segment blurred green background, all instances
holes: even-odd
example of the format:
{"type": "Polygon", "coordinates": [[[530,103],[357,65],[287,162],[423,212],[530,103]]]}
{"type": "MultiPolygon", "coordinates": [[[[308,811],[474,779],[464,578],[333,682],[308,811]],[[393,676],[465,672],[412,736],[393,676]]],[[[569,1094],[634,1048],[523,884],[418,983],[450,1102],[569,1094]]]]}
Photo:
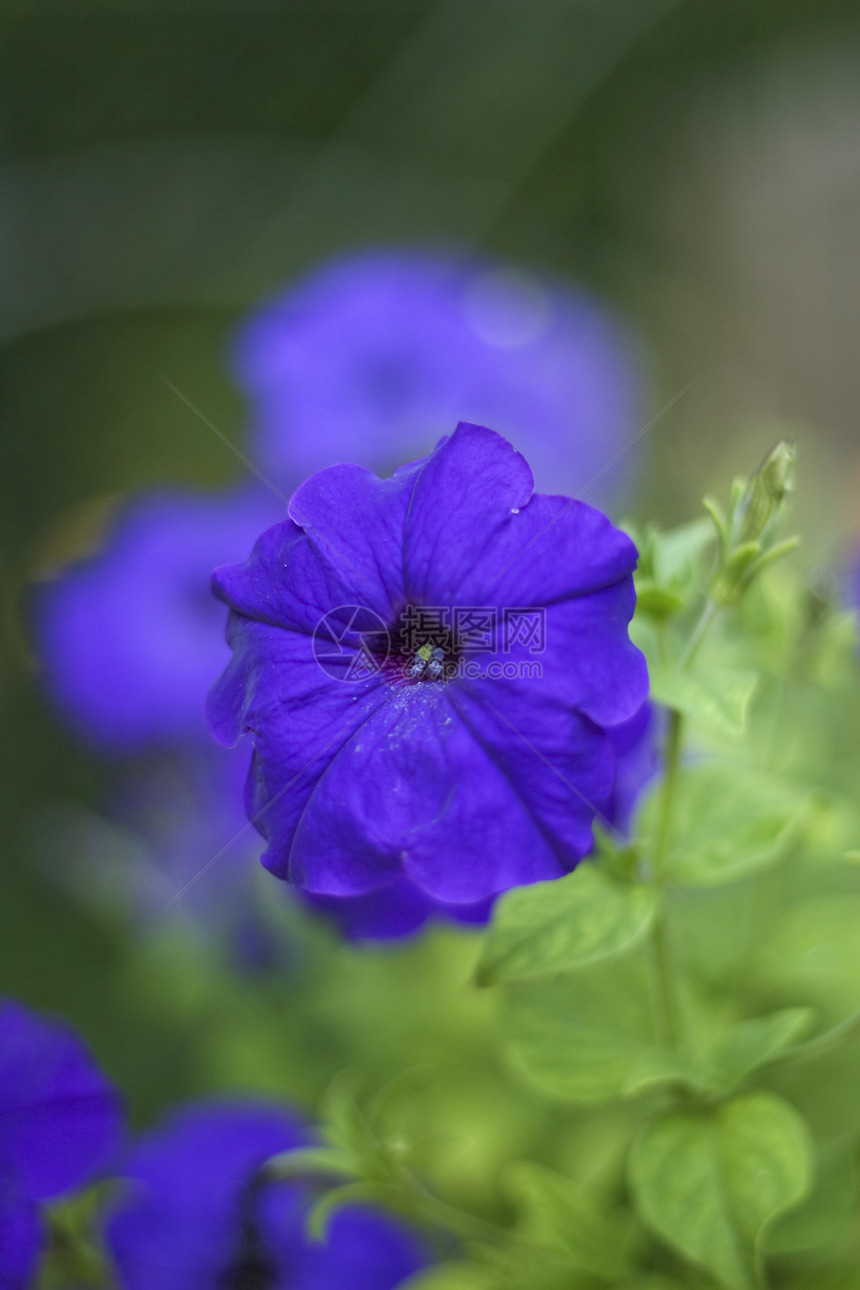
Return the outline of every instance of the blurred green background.
{"type": "MultiPolygon", "coordinates": [[[[648,432],[635,512],[669,522],[689,516],[704,489],[720,490],[787,429],[801,441],[800,525],[807,530],[807,564],[839,557],[857,533],[860,489],[860,7],[846,0],[383,0],[30,2],[2,5],[1,335],[2,347],[3,881],[0,890],[0,990],[73,1017],[143,1115],[168,1098],[239,1080],[283,1051],[315,1051],[319,1065],[293,1075],[293,1092],[309,1101],[313,1082],[337,1069],[349,994],[336,1021],[317,1005],[341,992],[351,975],[332,958],[318,998],[289,1013],[260,1061],[255,1049],[280,1015],[278,986],[263,991],[189,967],[182,945],[129,951],[119,930],[79,908],[43,875],[34,840],[47,803],[95,800],[101,771],[60,727],[40,698],[26,625],[26,584],[87,543],[109,499],[155,480],[216,485],[238,475],[238,462],[161,380],[167,376],[226,434],[241,442],[243,408],[224,371],[225,340],[235,322],[259,300],[329,253],[373,243],[467,244],[594,287],[635,323],[651,361],[653,414],[688,387],[648,432]]],[[[426,948],[413,953],[400,997],[404,1017],[413,1006],[426,948]]]]}

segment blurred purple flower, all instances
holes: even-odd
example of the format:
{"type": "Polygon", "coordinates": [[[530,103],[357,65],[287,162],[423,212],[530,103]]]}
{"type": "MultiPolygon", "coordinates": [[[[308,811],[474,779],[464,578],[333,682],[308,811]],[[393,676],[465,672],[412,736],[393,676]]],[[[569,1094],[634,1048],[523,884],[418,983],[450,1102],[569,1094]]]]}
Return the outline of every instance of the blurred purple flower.
{"type": "Polygon", "coordinates": [[[73,728],[98,748],[128,752],[152,744],[205,737],[204,703],[207,686],[225,659],[223,612],[209,594],[209,575],[214,561],[244,557],[260,528],[282,516],[285,507],[267,490],[250,488],[219,494],[162,491],[140,495],[122,511],[102,552],[66,571],[58,580],[39,587],[35,605],[37,643],[49,693],[73,728]]]}
{"type": "Polygon", "coordinates": [[[632,717],[647,696],[645,659],[630,643],[626,628],[634,608],[635,547],[601,513],[582,503],[533,493],[533,478],[525,459],[494,431],[463,423],[426,460],[404,467],[384,481],[359,466],[334,466],[309,479],[294,495],[289,519],[263,534],[247,564],[217,570],[213,585],[231,609],[229,632],[234,657],[209,697],[212,732],[226,744],[251,730],[255,747],[245,806],[270,845],[263,861],[279,875],[320,894],[357,895],[406,876],[435,899],[469,904],[513,885],[567,873],[590,847],[592,817],[613,789],[614,761],[607,729],[632,717]],[[502,634],[466,658],[463,630],[449,632],[443,649],[426,634],[407,641],[404,624],[416,616],[446,614],[448,623],[474,607],[489,611],[502,634]],[[534,636],[524,626],[544,631],[537,678],[534,636]]]}
{"type": "MultiPolygon", "coordinates": [[[[448,428],[462,419],[492,426],[509,438],[530,462],[539,488],[577,495],[624,447],[639,429],[642,387],[640,367],[631,336],[607,308],[583,291],[566,289],[507,266],[433,253],[379,250],[345,256],[322,266],[260,311],[237,333],[233,370],[251,403],[252,454],[264,468],[291,482],[339,461],[357,462],[385,474],[398,463],[425,455],[448,428]]],[[[608,471],[597,496],[606,496],[606,482],[629,475],[631,459],[613,473],[608,471]]]]}
{"type": "Polygon", "coordinates": [[[31,1282],[44,1238],[38,1205],[88,1180],[111,1157],[118,1145],[122,1116],[120,1099],[75,1033],[63,1024],[45,1020],[13,1001],[0,1001],[0,1285],[6,1290],[24,1290],[31,1282]]]}
{"type": "Polygon", "coordinates": [[[324,1244],[306,1238],[304,1227],[309,1197],[298,1183],[266,1183],[259,1170],[271,1155],[309,1143],[309,1132],[295,1116],[274,1105],[246,1103],[215,1103],[186,1108],[174,1114],[165,1127],[145,1137],[132,1153],[125,1172],[131,1184],[127,1201],[108,1221],[106,1239],[117,1266],[123,1290],[342,1290],[389,1290],[428,1262],[428,1256],[414,1235],[398,1222],[364,1207],[351,1206],[336,1213],[324,1244]]]}

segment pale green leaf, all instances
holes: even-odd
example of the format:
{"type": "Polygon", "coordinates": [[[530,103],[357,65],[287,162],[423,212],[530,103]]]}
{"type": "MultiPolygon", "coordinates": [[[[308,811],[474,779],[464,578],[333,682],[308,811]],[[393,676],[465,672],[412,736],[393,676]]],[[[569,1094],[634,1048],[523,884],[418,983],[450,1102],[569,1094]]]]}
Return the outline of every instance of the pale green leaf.
{"type": "Polygon", "coordinates": [[[643,1219],[671,1245],[733,1290],[754,1290],[760,1283],[761,1243],[768,1224],[803,1199],[811,1187],[812,1153],[807,1125],[789,1104],[772,1094],[760,1092],[725,1102],[710,1113],[670,1109],[645,1127],[635,1142],[630,1157],[630,1179],[643,1219]]]}
{"type": "Polygon", "coordinates": [[[731,737],[740,736],[745,731],[748,708],[759,678],[754,671],[715,669],[706,672],[691,674],[666,667],[651,668],[651,696],[667,706],[678,710],[694,724],[731,737]]]}
{"type": "MultiPolygon", "coordinates": [[[[683,768],[678,778],[669,851],[660,868],[667,880],[682,886],[711,886],[731,882],[779,862],[806,807],[806,798],[794,786],[768,775],[749,765],[726,762],[706,762],[683,768]]],[[[646,857],[653,852],[659,805],[659,790],[651,791],[643,806],[639,822],[642,835],[640,845],[646,857]]]]}
{"type": "Polygon", "coordinates": [[[519,887],[506,894],[497,904],[476,971],[476,980],[482,985],[540,977],[575,969],[595,960],[616,954],[636,941],[649,927],[655,910],[654,888],[619,884],[587,861],[571,874],[558,880],[519,887]]]}
{"type": "Polygon", "coordinates": [[[736,1023],[717,1036],[707,1051],[702,1064],[706,1080],[719,1088],[730,1090],[752,1072],[767,1063],[769,1059],[795,1041],[810,1025],[813,1014],[809,1008],[787,1008],[762,1017],[747,1019],[736,1023]]]}
{"type": "Polygon", "coordinates": [[[662,584],[688,581],[693,575],[697,562],[714,540],[714,531],[708,518],[704,517],[689,522],[664,532],[655,533],[652,538],[651,555],[655,577],[662,584]]]}
{"type": "Polygon", "coordinates": [[[582,1103],[600,1102],[634,1094],[648,1085],[688,1079],[688,1064],[662,1047],[655,1035],[653,1021],[653,998],[646,959],[638,954],[605,960],[568,976],[508,987],[506,1016],[503,1023],[509,1054],[515,1067],[545,1094],[582,1103]]]}
{"type": "Polygon", "coordinates": [[[776,997],[813,1003],[819,1011],[819,1020],[826,1027],[836,1023],[860,1008],[860,896],[855,891],[812,897],[787,909],[762,945],[756,957],[756,972],[776,997]]]}
{"type": "Polygon", "coordinates": [[[577,1266],[598,1276],[614,1279],[622,1275],[627,1266],[632,1233],[630,1217],[603,1202],[591,1191],[572,1180],[532,1162],[524,1162],[512,1167],[507,1176],[508,1185],[524,1211],[523,1235],[537,1243],[554,1245],[570,1257],[577,1266]]]}
{"type": "Polygon", "coordinates": [[[764,1245],[768,1253],[784,1254],[820,1248],[844,1237],[855,1219],[857,1195],[857,1169],[853,1134],[846,1134],[843,1139],[825,1144],[819,1150],[816,1161],[815,1184],[810,1194],[802,1203],[776,1222],[767,1232],[764,1245]]]}

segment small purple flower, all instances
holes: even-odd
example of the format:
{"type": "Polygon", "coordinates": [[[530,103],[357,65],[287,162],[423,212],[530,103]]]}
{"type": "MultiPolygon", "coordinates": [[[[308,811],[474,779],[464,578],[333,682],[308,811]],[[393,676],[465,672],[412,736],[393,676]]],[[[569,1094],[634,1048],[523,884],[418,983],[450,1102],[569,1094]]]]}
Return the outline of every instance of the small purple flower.
{"type": "Polygon", "coordinates": [[[253,457],[280,478],[300,479],[335,462],[354,461],[385,473],[398,463],[424,456],[458,419],[491,425],[511,439],[530,461],[539,487],[576,494],[606,467],[638,430],[642,381],[631,337],[607,308],[585,293],[541,281],[514,268],[439,254],[378,249],[333,260],[287,291],[244,325],[236,340],[234,371],[251,401],[253,457]]]}
{"type": "Polygon", "coordinates": [[[529,465],[500,434],[463,422],[426,460],[403,467],[385,481],[358,466],[334,466],[307,480],[290,503],[290,519],[265,532],[247,563],[216,572],[215,591],[230,607],[231,663],[209,696],[212,732],[226,744],[252,731],[254,754],[246,792],[248,814],[269,842],[264,861],[273,872],[319,894],[356,895],[406,877],[435,899],[466,905],[518,884],[559,876],[573,868],[591,846],[591,822],[613,789],[614,759],[607,730],[633,716],[648,694],[645,662],[626,634],[634,603],[635,547],[604,515],[583,503],[534,493],[529,465]]]}
{"type": "Polygon", "coordinates": [[[222,631],[223,614],[208,592],[209,576],[213,563],[244,556],[261,527],[282,516],[284,507],[268,490],[248,488],[224,495],[159,491],[141,495],[122,511],[103,551],[40,588],[35,604],[37,639],[49,692],[70,724],[96,747],[126,752],[151,744],[205,737],[203,710],[207,685],[225,658],[222,631]]]}
{"type": "Polygon", "coordinates": [[[361,1206],[342,1209],[332,1220],[326,1242],[317,1244],[306,1236],[307,1195],[298,1183],[266,1183],[259,1171],[270,1156],[309,1143],[309,1133],[297,1118],[278,1106],[255,1103],[214,1103],[182,1109],[161,1129],[147,1136],[133,1151],[125,1172],[131,1184],[127,1202],[108,1222],[106,1236],[124,1290],[345,1290],[390,1290],[429,1261],[426,1253],[413,1235],[399,1223],[361,1206]]]}
{"type": "Polygon", "coordinates": [[[23,1290],[31,1282],[44,1238],[38,1205],[88,1180],[109,1159],[118,1145],[122,1116],[120,1100],[75,1033],[60,1023],[46,1021],[13,1001],[0,1001],[0,1285],[5,1290],[23,1290]]]}

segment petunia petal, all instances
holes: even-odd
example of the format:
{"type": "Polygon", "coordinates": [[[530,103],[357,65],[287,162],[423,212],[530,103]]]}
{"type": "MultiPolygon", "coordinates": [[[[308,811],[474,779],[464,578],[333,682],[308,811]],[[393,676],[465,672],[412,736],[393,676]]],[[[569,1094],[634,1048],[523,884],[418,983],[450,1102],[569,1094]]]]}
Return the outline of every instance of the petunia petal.
{"type": "Polygon", "coordinates": [[[451,702],[444,686],[406,686],[397,697],[373,714],[356,737],[346,743],[318,781],[294,835],[290,859],[291,874],[309,890],[344,895],[370,889],[384,880],[374,865],[374,856],[387,862],[389,875],[401,867],[430,897],[456,903],[469,903],[513,884],[558,876],[574,864],[588,844],[588,832],[575,820],[558,835],[544,829],[541,819],[532,814],[491,754],[476,739],[451,702]]]}
{"type": "Polygon", "coordinates": [[[499,435],[485,427],[460,422],[454,433],[437,447],[416,480],[407,525],[406,545],[409,593],[417,602],[430,605],[546,606],[560,600],[590,593],[631,574],[638,556],[633,542],[600,512],[578,500],[532,493],[531,473],[523,458],[499,435]]]}
{"type": "Polygon", "coordinates": [[[474,670],[481,678],[470,681],[472,690],[502,706],[506,691],[517,679],[528,682],[536,703],[544,697],[576,710],[601,726],[609,727],[628,720],[641,706],[648,694],[648,676],[645,658],[629,639],[627,627],[636,605],[632,578],[627,577],[591,594],[552,604],[546,611],[520,610],[502,623],[499,634],[513,638],[506,647],[476,656],[474,670]],[[516,637],[519,624],[527,629],[516,637]]]}
{"type": "Polygon", "coordinates": [[[122,1116],[120,1099],[75,1033],[64,1025],[46,1021],[17,1004],[9,1001],[0,1004],[0,1168],[13,1174],[22,1193],[34,1200],[52,1197],[81,1182],[107,1161],[117,1147],[122,1116]]]}
{"type": "Polygon", "coordinates": [[[486,428],[461,421],[450,438],[442,441],[423,465],[415,481],[406,523],[404,553],[408,599],[423,605],[446,605],[454,603],[461,591],[475,584],[468,577],[510,525],[513,512],[527,505],[535,482],[526,460],[501,436],[486,428]]]}
{"type": "MultiPolygon", "coordinates": [[[[180,1110],[132,1151],[123,1171],[130,1184],[126,1199],[107,1222],[106,1241],[119,1270],[123,1290],[212,1290],[233,1258],[240,1241],[239,1207],[242,1191],[266,1159],[280,1151],[308,1144],[309,1136],[297,1117],[275,1104],[214,1102],[180,1110]]],[[[280,1198],[285,1215],[289,1215],[289,1197],[282,1188],[280,1198]]]]}
{"type": "Polygon", "coordinates": [[[277,1290],[376,1290],[392,1290],[430,1262],[428,1251],[406,1227],[392,1218],[364,1207],[350,1206],[342,1209],[334,1216],[324,1243],[306,1241],[301,1252],[293,1251],[291,1274],[279,1283],[277,1290]]]}
{"type": "Polygon", "coordinates": [[[0,1290],[27,1290],[32,1285],[43,1239],[43,1231],[36,1205],[16,1191],[11,1180],[0,1180],[0,1290]]]}
{"type": "Polygon", "coordinates": [[[347,1285],[358,1290],[387,1290],[428,1261],[426,1252],[409,1230],[380,1213],[354,1207],[334,1217],[324,1244],[309,1240],[305,1228],[308,1197],[297,1182],[261,1183],[259,1168],[274,1154],[310,1144],[312,1138],[299,1120],[285,1108],[261,1102],[214,1102],[181,1109],[132,1151],[126,1167],[129,1189],[106,1225],[106,1241],[118,1269],[123,1290],[236,1290],[249,1284],[265,1284],[275,1290],[335,1290],[347,1285]],[[264,1266],[250,1269],[249,1260],[264,1266]]]}

